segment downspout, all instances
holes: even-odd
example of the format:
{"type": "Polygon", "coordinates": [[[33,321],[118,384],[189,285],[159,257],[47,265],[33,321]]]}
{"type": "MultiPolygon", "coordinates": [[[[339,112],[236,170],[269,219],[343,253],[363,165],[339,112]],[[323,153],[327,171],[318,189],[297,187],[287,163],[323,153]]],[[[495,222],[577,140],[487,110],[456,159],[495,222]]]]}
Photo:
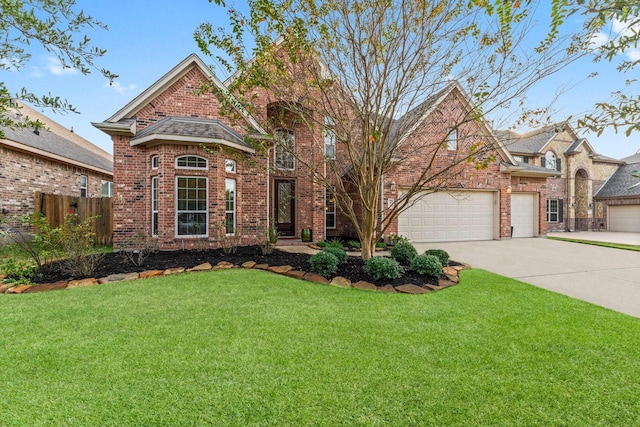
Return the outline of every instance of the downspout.
{"type": "Polygon", "coordinates": [[[384,211],[385,207],[384,200],[385,200],[384,195],[384,177],[385,179],[384,173],[381,178],[380,203],[380,222],[379,226],[381,231],[384,227],[384,211]]]}
{"type": "Polygon", "coordinates": [[[565,188],[565,192],[566,196],[565,201],[563,208],[563,215],[566,217],[562,219],[565,221],[565,229],[567,233],[571,231],[570,227],[570,223],[569,219],[571,206],[570,187],[570,170],[571,163],[569,155],[565,156],[566,160],[566,177],[565,179],[566,183],[565,188]]]}

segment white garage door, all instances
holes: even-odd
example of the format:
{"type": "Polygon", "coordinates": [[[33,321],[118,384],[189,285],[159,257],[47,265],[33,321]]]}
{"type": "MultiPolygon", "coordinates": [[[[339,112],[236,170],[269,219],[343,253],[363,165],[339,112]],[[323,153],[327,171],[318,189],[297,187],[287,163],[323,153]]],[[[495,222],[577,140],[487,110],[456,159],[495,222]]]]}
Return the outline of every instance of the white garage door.
{"type": "Polygon", "coordinates": [[[535,200],[536,194],[516,193],[511,194],[511,224],[513,228],[513,238],[518,238],[533,237],[535,234],[535,215],[536,208],[535,200]]]}
{"type": "Polygon", "coordinates": [[[494,212],[494,192],[471,192],[453,191],[428,194],[399,216],[398,233],[414,242],[464,241],[469,240],[492,240],[494,236],[495,217],[494,212]]]}
{"type": "Polygon", "coordinates": [[[615,206],[609,206],[608,211],[609,231],[630,232],[640,232],[640,205],[619,205],[615,206]]]}

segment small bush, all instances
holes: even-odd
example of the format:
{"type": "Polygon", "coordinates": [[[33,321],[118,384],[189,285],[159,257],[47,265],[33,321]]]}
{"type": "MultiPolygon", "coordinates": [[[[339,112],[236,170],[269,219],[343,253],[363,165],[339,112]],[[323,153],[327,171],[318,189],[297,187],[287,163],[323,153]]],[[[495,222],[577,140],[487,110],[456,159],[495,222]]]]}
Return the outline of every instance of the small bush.
{"type": "Polygon", "coordinates": [[[400,242],[393,246],[391,250],[391,257],[400,263],[409,263],[417,255],[417,251],[414,246],[410,243],[406,242],[400,242]]]}
{"type": "Polygon", "coordinates": [[[36,267],[31,263],[24,261],[9,258],[0,264],[0,270],[8,277],[4,280],[12,282],[23,280],[29,281],[30,279],[34,277],[36,267]]]}
{"type": "Polygon", "coordinates": [[[338,262],[338,258],[332,253],[326,251],[322,251],[318,253],[311,256],[309,261],[311,265],[312,270],[323,277],[327,277],[333,273],[337,270],[338,262]]]}
{"type": "Polygon", "coordinates": [[[387,248],[387,244],[386,243],[382,241],[379,241],[375,243],[376,248],[379,248],[383,250],[387,248]]]}
{"type": "Polygon", "coordinates": [[[330,246],[323,249],[323,251],[330,253],[334,255],[335,255],[339,262],[340,263],[346,263],[348,257],[346,252],[341,248],[339,248],[330,246]]]}
{"type": "Polygon", "coordinates": [[[418,255],[414,257],[411,261],[410,268],[419,274],[432,276],[439,277],[442,272],[443,267],[438,257],[434,255],[428,255],[418,255]]]}
{"type": "Polygon", "coordinates": [[[317,246],[324,249],[325,248],[330,247],[341,248],[341,250],[343,246],[340,240],[336,239],[332,239],[331,241],[326,241],[326,240],[318,242],[317,241],[317,246]]]}
{"type": "Polygon", "coordinates": [[[446,251],[439,249],[427,249],[424,254],[427,255],[433,255],[439,258],[440,261],[443,267],[448,266],[449,262],[449,255],[446,251]]]}
{"type": "Polygon", "coordinates": [[[386,240],[389,245],[395,245],[399,243],[408,243],[408,238],[405,237],[401,235],[391,234],[389,235],[388,235],[386,240]]]}
{"type": "Polygon", "coordinates": [[[355,240],[352,240],[347,243],[348,245],[351,249],[355,249],[357,250],[361,249],[361,244],[359,241],[355,240]]]}
{"type": "Polygon", "coordinates": [[[371,257],[366,263],[364,268],[366,272],[376,280],[387,279],[394,279],[400,276],[400,270],[398,262],[393,259],[385,257],[371,257]]]}

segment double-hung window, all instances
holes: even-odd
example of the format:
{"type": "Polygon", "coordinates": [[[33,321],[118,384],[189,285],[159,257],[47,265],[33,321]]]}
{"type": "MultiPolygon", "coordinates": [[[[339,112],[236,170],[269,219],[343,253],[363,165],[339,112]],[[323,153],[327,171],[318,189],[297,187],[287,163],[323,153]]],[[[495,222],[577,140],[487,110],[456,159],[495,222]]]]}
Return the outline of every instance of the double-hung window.
{"type": "Polygon", "coordinates": [[[226,234],[230,235],[235,234],[236,230],[236,179],[225,179],[225,230],[226,234]]]}
{"type": "Polygon", "coordinates": [[[176,228],[178,236],[208,236],[208,219],[207,202],[208,198],[207,189],[207,177],[196,177],[178,176],[176,179],[176,228]]]}
{"type": "Polygon", "coordinates": [[[159,210],[158,201],[158,176],[152,178],[151,184],[152,208],[152,215],[151,228],[151,232],[154,237],[158,235],[158,214],[159,210]]]}
{"type": "Polygon", "coordinates": [[[562,222],[562,218],[563,214],[562,212],[563,208],[563,200],[557,199],[547,199],[547,222],[562,222]]]}
{"type": "Polygon", "coordinates": [[[88,195],[88,179],[87,175],[80,175],[80,185],[79,183],[80,191],[80,197],[87,197],[88,195]]]}

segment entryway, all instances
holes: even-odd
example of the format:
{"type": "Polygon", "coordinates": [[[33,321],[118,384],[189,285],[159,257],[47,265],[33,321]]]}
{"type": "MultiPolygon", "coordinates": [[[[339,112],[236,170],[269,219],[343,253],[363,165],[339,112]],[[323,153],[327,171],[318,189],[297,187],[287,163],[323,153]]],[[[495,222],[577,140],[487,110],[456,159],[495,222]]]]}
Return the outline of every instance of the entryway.
{"type": "Polygon", "coordinates": [[[276,179],[274,182],[274,216],[275,224],[281,237],[291,237],[295,236],[295,180],[276,179]]]}

